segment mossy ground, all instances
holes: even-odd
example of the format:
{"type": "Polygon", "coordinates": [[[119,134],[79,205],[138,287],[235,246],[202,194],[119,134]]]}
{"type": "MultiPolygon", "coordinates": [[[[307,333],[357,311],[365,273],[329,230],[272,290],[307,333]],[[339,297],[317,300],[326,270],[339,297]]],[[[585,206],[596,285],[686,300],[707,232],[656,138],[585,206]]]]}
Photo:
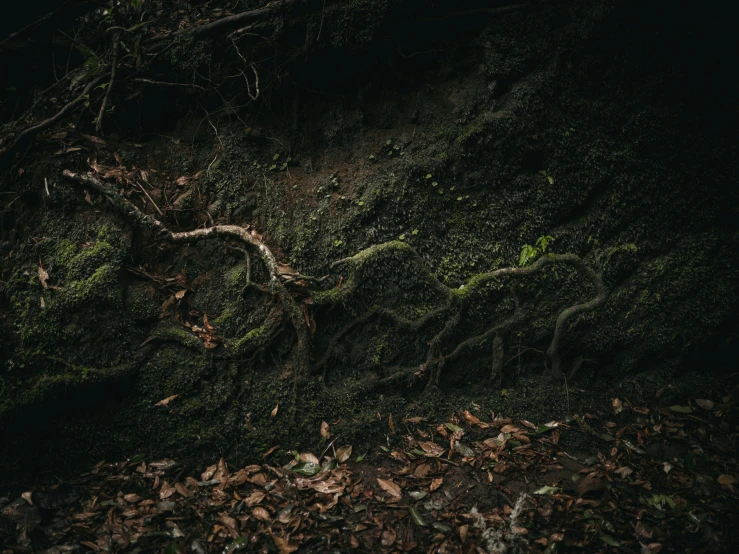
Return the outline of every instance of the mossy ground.
{"type": "MultiPolygon", "coordinates": [[[[386,2],[366,1],[327,10],[324,23],[330,45],[312,44],[313,55],[294,68],[296,85],[257,110],[225,111],[211,121],[218,137],[196,112],[183,116],[172,138],[148,137],[140,149],[123,140],[118,148],[126,163],[150,168],[155,201],[179,200],[167,224],[188,229],[207,222],[206,209],[217,222],[251,223],[280,258],[304,274],[325,275],[331,263],[378,244],[391,243],[384,251],[337,270],[344,286],[314,294],[314,359],[323,354],[334,334],[375,305],[390,308],[407,320],[416,320],[444,303],[437,284],[449,287],[464,306],[463,320],[444,348],[482,331],[512,311],[511,280],[471,288],[475,275],[517,263],[520,247],[542,235],[554,235],[553,252],[575,252],[602,273],[611,294],[605,307],[576,319],[566,331],[562,351],[568,369],[580,355],[589,360],[569,387],[541,380],[545,351],[559,311],[593,295],[576,271],[557,266],[515,283],[526,320],[505,339],[504,394],[488,383],[492,356],[489,342],[446,367],[439,388],[392,386],[367,392],[371,380],[387,376],[388,368],[422,363],[429,340],[445,322],[436,319],[419,335],[384,318],[371,319],[342,339],[321,380],[316,375],[296,386],[290,371],[291,333],[268,336],[265,322],[274,307],[257,288],[244,288],[246,265],[243,255],[215,242],[179,248],[163,245],[111,215],[100,199],[92,206],[58,179],[59,162],[45,166],[53,176],[51,200],[41,205],[42,169],[13,179],[28,206],[40,206],[21,232],[4,233],[0,251],[6,265],[5,317],[0,415],[7,429],[3,465],[12,471],[46,465],[49,454],[71,465],[93,457],[145,454],[196,457],[199,451],[229,455],[234,462],[259,456],[272,447],[315,446],[322,420],[356,448],[381,439],[389,413],[437,418],[470,403],[539,421],[587,407],[590,397],[613,385],[627,387],[636,373],[662,383],[673,378],[687,355],[716,340],[735,341],[737,328],[727,327],[737,306],[736,214],[739,198],[721,187],[737,178],[736,163],[701,118],[675,117],[689,100],[674,97],[675,65],[650,74],[634,68],[646,48],[657,62],[667,63],[646,33],[615,58],[607,38],[624,32],[620,23],[628,9],[553,6],[542,11],[519,11],[476,24],[454,22],[466,37],[448,36],[449,48],[438,49],[420,22],[406,44],[392,49],[380,35],[397,24],[386,2]],[[182,276],[190,287],[179,312],[194,320],[205,314],[232,348],[209,350],[161,309],[167,295],[127,270],[132,267],[169,277],[182,276]],[[324,69],[328,59],[355,68],[343,78],[324,69]],[[38,280],[39,258],[59,289],[45,289],[38,280]],[[356,69],[368,57],[380,68],[372,77],[356,69]],[[258,356],[243,358],[241,345],[264,345],[258,356]],[[201,176],[180,187],[174,179],[202,171],[201,176]],[[153,404],[176,393],[178,397],[167,408],[153,404]],[[24,445],[29,433],[38,433],[35,446],[24,445]],[[422,53],[409,59],[398,50],[422,53]]],[[[252,280],[264,279],[262,267],[253,263],[252,280]]],[[[212,54],[198,46],[198,59],[212,54]]]]}

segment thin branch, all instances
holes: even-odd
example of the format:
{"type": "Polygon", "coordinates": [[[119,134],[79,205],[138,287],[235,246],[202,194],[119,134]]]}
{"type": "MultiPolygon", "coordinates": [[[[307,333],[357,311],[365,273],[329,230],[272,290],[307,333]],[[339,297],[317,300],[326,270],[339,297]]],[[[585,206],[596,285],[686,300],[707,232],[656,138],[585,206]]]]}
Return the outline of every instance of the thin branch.
{"type": "Polygon", "coordinates": [[[96,124],[96,131],[102,135],[102,121],[110,96],[112,89],[114,85],[117,68],[118,56],[118,50],[120,39],[120,32],[118,32],[114,35],[113,42],[113,51],[110,78],[103,100],[100,107],[96,124]]]}
{"type": "Polygon", "coordinates": [[[0,160],[10,155],[19,149],[24,142],[29,140],[42,131],[50,127],[59,121],[68,113],[75,109],[88,100],[90,91],[110,74],[107,73],[100,76],[88,83],[79,96],[67,104],[58,112],[53,116],[34,125],[26,129],[18,135],[12,144],[4,151],[0,155],[0,160]]]}

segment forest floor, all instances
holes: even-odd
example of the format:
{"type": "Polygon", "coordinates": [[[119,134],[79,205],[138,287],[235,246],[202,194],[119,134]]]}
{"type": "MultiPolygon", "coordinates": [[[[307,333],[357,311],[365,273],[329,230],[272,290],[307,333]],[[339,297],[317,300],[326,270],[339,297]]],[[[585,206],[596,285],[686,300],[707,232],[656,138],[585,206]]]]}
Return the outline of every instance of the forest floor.
{"type": "MultiPolygon", "coordinates": [[[[275,447],[266,452],[261,463],[238,468],[221,459],[203,471],[169,459],[145,461],[141,455],[119,463],[100,462],[89,472],[72,479],[0,498],[0,551],[4,554],[20,552],[224,552],[459,552],[472,553],[577,551],[598,552],[702,552],[731,551],[738,534],[733,525],[737,511],[736,480],[739,473],[736,457],[735,396],[729,392],[711,398],[691,399],[658,410],[613,397],[601,408],[566,421],[532,422],[474,409],[451,413],[446,421],[432,422],[420,417],[392,418],[379,415],[377,425],[387,429],[387,442],[367,452],[357,452],[333,435],[328,421],[315,433],[319,451],[297,453],[275,447]]],[[[163,399],[164,407],[176,399],[163,399]]]]}

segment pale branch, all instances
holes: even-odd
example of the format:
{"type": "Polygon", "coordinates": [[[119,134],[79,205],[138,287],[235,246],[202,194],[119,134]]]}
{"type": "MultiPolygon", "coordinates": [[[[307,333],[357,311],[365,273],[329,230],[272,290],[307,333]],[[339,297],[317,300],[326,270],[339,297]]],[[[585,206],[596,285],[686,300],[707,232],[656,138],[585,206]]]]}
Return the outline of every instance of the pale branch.
{"type": "Polygon", "coordinates": [[[279,299],[284,311],[294,327],[298,339],[297,352],[296,376],[304,377],[308,375],[310,367],[309,356],[309,333],[301,311],[287,290],[280,276],[277,260],[267,245],[251,235],[248,228],[235,225],[216,225],[212,227],[183,232],[171,232],[161,221],[143,212],[133,204],[121,196],[119,191],[113,186],[98,179],[94,176],[76,173],[65,169],[62,176],[78,184],[92,189],[106,197],[117,211],[153,229],[165,240],[174,244],[189,244],[213,238],[232,238],[240,241],[255,251],[266,267],[269,274],[268,290],[279,299]]]}

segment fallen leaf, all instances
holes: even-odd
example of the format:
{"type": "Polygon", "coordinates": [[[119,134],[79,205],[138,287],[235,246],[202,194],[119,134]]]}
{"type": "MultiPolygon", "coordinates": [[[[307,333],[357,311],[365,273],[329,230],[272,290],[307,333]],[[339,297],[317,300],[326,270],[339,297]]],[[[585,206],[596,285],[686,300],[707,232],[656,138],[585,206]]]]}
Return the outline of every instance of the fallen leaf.
{"type": "Polygon", "coordinates": [[[613,412],[617,415],[623,411],[623,406],[619,398],[613,398],[612,401],[613,412]]]}
{"type": "Polygon", "coordinates": [[[689,406],[674,405],[669,407],[669,409],[674,412],[688,414],[693,412],[693,409],[689,406]]]}
{"type": "Polygon", "coordinates": [[[718,483],[719,483],[723,485],[733,485],[736,481],[735,477],[731,475],[727,474],[721,474],[717,479],[718,483]]]}
{"type": "Polygon", "coordinates": [[[442,447],[433,442],[427,441],[421,441],[417,444],[419,444],[420,448],[425,452],[427,456],[432,457],[439,457],[443,455],[445,451],[442,447]]]}
{"type": "Polygon", "coordinates": [[[352,451],[352,446],[350,445],[348,446],[344,446],[339,448],[336,452],[336,458],[339,463],[343,463],[347,461],[351,457],[352,451]]]}
{"type": "Polygon", "coordinates": [[[388,424],[391,434],[395,434],[395,427],[392,416],[392,412],[391,414],[390,412],[388,420],[388,424]]]}
{"type": "Polygon", "coordinates": [[[43,288],[48,288],[47,281],[49,279],[49,275],[47,271],[44,269],[42,265],[39,265],[38,270],[39,281],[40,281],[43,288]]]}
{"type": "Polygon", "coordinates": [[[180,395],[176,394],[171,396],[170,396],[156,403],[155,406],[161,406],[165,407],[169,405],[170,401],[171,402],[179,396],[180,395]]]}
{"type": "Polygon", "coordinates": [[[703,409],[708,410],[712,410],[716,404],[712,401],[707,399],[696,399],[695,401],[697,405],[703,409]]]}
{"type": "Polygon", "coordinates": [[[26,492],[22,493],[21,498],[23,498],[28,504],[33,505],[32,496],[32,492],[28,491],[30,492],[26,492]]]}
{"type": "Polygon", "coordinates": [[[301,462],[291,468],[293,472],[297,473],[311,477],[317,474],[321,470],[321,466],[317,463],[307,462],[301,462]]]}
{"type": "Polygon", "coordinates": [[[394,529],[387,527],[383,532],[381,538],[381,544],[386,547],[390,547],[394,544],[397,535],[394,529]]]}
{"type": "Polygon", "coordinates": [[[458,531],[461,542],[464,543],[466,540],[469,528],[468,525],[464,525],[460,526],[458,531]]]}
{"type": "Polygon", "coordinates": [[[534,492],[533,494],[538,495],[552,495],[556,493],[561,490],[559,487],[548,486],[544,486],[534,492]]]}
{"type": "Polygon", "coordinates": [[[377,478],[377,482],[381,488],[395,499],[398,500],[402,497],[402,492],[400,487],[392,481],[379,478],[377,478]]]}
{"type": "Polygon", "coordinates": [[[175,297],[177,300],[181,300],[185,295],[187,291],[186,288],[175,293],[175,297]]]}
{"type": "Polygon", "coordinates": [[[252,511],[252,515],[257,519],[263,521],[268,521],[270,520],[270,516],[266,509],[258,506],[252,511]]]}
{"type": "Polygon", "coordinates": [[[271,418],[273,418],[278,414],[279,406],[279,402],[271,412],[270,415],[271,418]]]}
{"type": "Polygon", "coordinates": [[[320,432],[321,436],[327,439],[329,439],[331,435],[329,429],[329,424],[325,421],[324,420],[321,424],[320,432]]]}
{"type": "Polygon", "coordinates": [[[164,481],[161,487],[159,497],[164,500],[172,496],[176,492],[176,488],[174,486],[170,485],[168,481],[164,481]]]}
{"type": "Polygon", "coordinates": [[[255,506],[261,502],[265,498],[266,494],[260,491],[255,491],[248,497],[244,501],[247,507],[251,507],[255,506]]]}
{"type": "Polygon", "coordinates": [[[592,475],[588,475],[580,480],[577,485],[577,491],[579,496],[583,496],[589,492],[593,492],[598,491],[604,488],[604,484],[602,480],[592,475]]]}
{"type": "Polygon", "coordinates": [[[430,490],[433,492],[440,488],[443,483],[443,478],[437,478],[433,479],[430,486],[430,490]]]}
{"type": "Polygon", "coordinates": [[[278,549],[281,554],[289,554],[298,550],[298,546],[291,544],[285,539],[273,534],[272,538],[275,545],[278,549]]]}
{"type": "Polygon", "coordinates": [[[217,465],[210,465],[201,475],[201,481],[206,481],[210,480],[215,473],[217,468],[217,465]]]}

